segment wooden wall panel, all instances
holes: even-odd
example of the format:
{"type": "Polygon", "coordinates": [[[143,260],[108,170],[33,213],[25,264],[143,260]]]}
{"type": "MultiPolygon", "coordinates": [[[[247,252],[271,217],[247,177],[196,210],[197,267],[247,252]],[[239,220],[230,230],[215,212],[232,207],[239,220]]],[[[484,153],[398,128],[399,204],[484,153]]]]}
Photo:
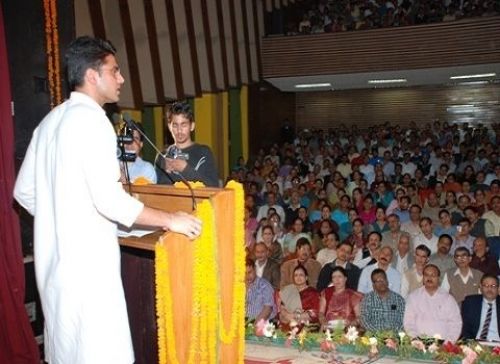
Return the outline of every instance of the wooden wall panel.
{"type": "Polygon", "coordinates": [[[138,67],[140,74],[140,80],[142,95],[144,103],[156,104],[162,101],[157,98],[157,96],[155,88],[154,73],[146,24],[148,22],[154,21],[154,19],[147,19],[145,15],[143,2],[131,0],[129,4],[130,9],[133,34],[133,38],[136,50],[138,67]]]}
{"type": "Polygon", "coordinates": [[[178,50],[180,57],[184,91],[187,96],[195,96],[196,92],[195,81],[193,71],[193,64],[190,52],[190,48],[189,39],[187,31],[187,26],[184,1],[182,0],[172,0],[174,7],[174,13],[177,31],[178,46],[178,50]]]}
{"type": "Polygon", "coordinates": [[[261,28],[254,28],[259,18],[258,9],[262,9],[262,0],[83,0],[75,2],[75,20],[76,36],[91,35],[104,37],[112,42],[117,49],[117,56],[125,81],[121,91],[120,107],[140,109],[146,105],[162,105],[168,101],[226,90],[259,80],[261,75],[259,53],[261,28]]]}
{"type": "Polygon", "coordinates": [[[280,130],[286,118],[294,128],[296,115],[295,94],[282,92],[267,83],[255,83],[248,86],[248,118],[249,140],[249,155],[255,155],[260,147],[268,147],[272,144],[280,140],[280,130]]]}
{"type": "Polygon", "coordinates": [[[500,62],[500,17],[491,17],[433,24],[350,32],[281,37],[271,37],[263,39],[262,48],[263,78],[294,76],[353,73],[360,72],[375,72],[406,69],[414,69],[492,63],[500,62]]]}
{"type": "Polygon", "coordinates": [[[240,67],[240,71],[241,83],[248,84],[248,68],[246,52],[244,32],[245,24],[243,20],[242,6],[243,0],[234,0],[235,15],[236,35],[238,51],[238,56],[240,67]]]}
{"type": "Polygon", "coordinates": [[[194,34],[196,42],[196,46],[198,57],[199,71],[200,75],[201,91],[211,91],[212,87],[211,87],[209,66],[209,62],[213,62],[213,59],[209,59],[207,55],[207,50],[204,30],[202,5],[201,2],[205,0],[191,0],[192,10],[193,14],[193,18],[197,20],[193,22],[194,30],[194,34]]]}
{"type": "Polygon", "coordinates": [[[168,25],[167,12],[165,2],[165,0],[153,0],[153,8],[156,16],[157,16],[155,24],[156,25],[157,39],[160,56],[160,63],[162,71],[162,75],[161,75],[166,99],[177,99],[177,92],[175,78],[173,58],[168,25]]]}
{"type": "Polygon", "coordinates": [[[334,128],[341,123],[350,124],[355,124],[361,127],[387,122],[394,124],[407,125],[412,121],[418,124],[431,122],[436,119],[451,122],[468,122],[474,124],[482,123],[487,124],[497,122],[500,118],[500,83],[486,86],[445,86],[379,89],[353,90],[322,92],[296,93],[296,125],[300,128],[334,128]]]}
{"type": "MultiPolygon", "coordinates": [[[[217,1],[213,1],[201,0],[207,2],[209,24],[211,33],[211,39],[213,55],[215,76],[216,76],[216,88],[220,90],[226,89],[228,85],[227,81],[227,59],[224,40],[221,34],[217,1]],[[223,70],[225,66],[226,70],[223,70]]],[[[221,17],[222,15],[222,6],[221,8],[221,17]]]]}
{"type": "Polygon", "coordinates": [[[90,14],[89,5],[87,1],[74,1],[75,25],[75,30],[77,35],[83,35],[85,34],[90,35],[94,35],[94,31],[92,25],[90,14]]]}

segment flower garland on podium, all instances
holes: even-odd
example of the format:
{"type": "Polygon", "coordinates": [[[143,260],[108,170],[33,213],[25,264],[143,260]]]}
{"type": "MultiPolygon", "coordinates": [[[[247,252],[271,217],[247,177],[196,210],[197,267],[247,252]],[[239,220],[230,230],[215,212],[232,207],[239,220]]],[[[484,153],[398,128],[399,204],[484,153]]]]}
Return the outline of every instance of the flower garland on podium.
{"type": "MultiPolygon", "coordinates": [[[[202,234],[194,241],[194,260],[193,269],[191,333],[188,359],[188,363],[217,363],[217,337],[225,344],[231,344],[238,345],[238,360],[243,361],[245,323],[244,325],[245,303],[244,262],[245,258],[244,239],[244,194],[242,185],[231,180],[225,187],[234,190],[234,235],[232,241],[242,243],[234,245],[234,261],[233,296],[230,322],[226,331],[220,301],[220,289],[218,279],[219,268],[217,264],[217,227],[215,221],[215,211],[210,201],[206,200],[198,205],[196,214],[203,222],[202,234]],[[233,341],[238,338],[237,344],[233,341]]],[[[176,342],[173,318],[173,300],[169,275],[169,257],[161,238],[155,248],[155,267],[158,338],[159,363],[179,363],[176,347],[176,342]]],[[[193,188],[203,186],[201,183],[191,184],[193,188]]],[[[175,187],[186,188],[182,184],[175,187]]]]}

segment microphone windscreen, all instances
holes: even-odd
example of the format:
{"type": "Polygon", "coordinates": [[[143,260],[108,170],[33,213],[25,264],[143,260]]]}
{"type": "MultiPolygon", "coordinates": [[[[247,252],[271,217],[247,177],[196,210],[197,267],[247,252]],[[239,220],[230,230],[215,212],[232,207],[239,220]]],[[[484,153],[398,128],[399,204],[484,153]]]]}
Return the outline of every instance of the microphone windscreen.
{"type": "Polygon", "coordinates": [[[113,113],[112,116],[112,123],[115,125],[119,124],[120,120],[121,122],[121,118],[120,114],[116,113],[113,113]]]}

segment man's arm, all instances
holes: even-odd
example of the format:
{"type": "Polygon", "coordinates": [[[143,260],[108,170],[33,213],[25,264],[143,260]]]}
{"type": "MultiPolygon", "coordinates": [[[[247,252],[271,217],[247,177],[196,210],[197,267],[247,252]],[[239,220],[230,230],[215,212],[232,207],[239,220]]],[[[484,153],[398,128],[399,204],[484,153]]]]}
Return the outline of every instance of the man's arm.
{"type": "Polygon", "coordinates": [[[143,210],[140,213],[135,221],[136,224],[158,227],[171,231],[186,235],[188,238],[193,239],[200,235],[201,231],[201,221],[193,216],[183,212],[168,213],[163,211],[144,206],[143,210]]]}
{"type": "Polygon", "coordinates": [[[261,312],[256,316],[255,321],[256,322],[260,321],[261,319],[266,320],[268,320],[273,310],[272,306],[264,306],[261,312]]]}
{"type": "Polygon", "coordinates": [[[178,159],[165,158],[165,167],[167,171],[175,171],[181,173],[184,178],[189,181],[199,181],[210,187],[218,187],[218,174],[213,155],[211,151],[207,146],[195,144],[190,151],[190,160],[185,160],[180,158],[178,159]]]}

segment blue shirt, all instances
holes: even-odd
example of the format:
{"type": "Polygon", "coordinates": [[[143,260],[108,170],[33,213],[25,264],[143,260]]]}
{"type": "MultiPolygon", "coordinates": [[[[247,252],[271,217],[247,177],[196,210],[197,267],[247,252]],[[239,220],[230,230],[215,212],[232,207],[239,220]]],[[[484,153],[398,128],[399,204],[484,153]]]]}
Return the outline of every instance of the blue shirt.
{"type": "Polygon", "coordinates": [[[274,298],[274,290],[270,283],[266,280],[260,277],[256,277],[253,283],[247,288],[246,293],[246,317],[249,319],[254,319],[261,313],[265,306],[269,306],[272,307],[272,312],[269,319],[275,318],[277,312],[275,303],[274,298]]]}

